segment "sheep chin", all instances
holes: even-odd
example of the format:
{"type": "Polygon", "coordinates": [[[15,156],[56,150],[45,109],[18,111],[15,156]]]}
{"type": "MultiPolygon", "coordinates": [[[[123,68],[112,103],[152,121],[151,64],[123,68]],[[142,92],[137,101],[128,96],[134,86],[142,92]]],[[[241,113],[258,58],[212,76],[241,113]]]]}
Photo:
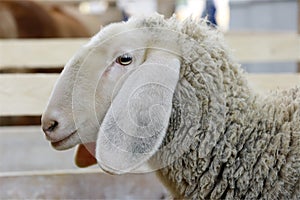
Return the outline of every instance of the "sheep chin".
{"type": "Polygon", "coordinates": [[[54,149],[59,150],[66,150],[71,148],[75,146],[80,143],[80,139],[76,131],[75,132],[71,134],[65,138],[59,141],[55,142],[51,142],[51,145],[54,149]]]}

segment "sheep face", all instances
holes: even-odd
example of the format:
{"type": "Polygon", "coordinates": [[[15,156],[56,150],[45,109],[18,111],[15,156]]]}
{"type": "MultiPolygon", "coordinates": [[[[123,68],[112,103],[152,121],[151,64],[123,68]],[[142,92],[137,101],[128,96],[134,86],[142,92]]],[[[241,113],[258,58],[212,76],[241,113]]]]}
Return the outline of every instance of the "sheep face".
{"type": "Polygon", "coordinates": [[[81,143],[86,144],[94,141],[97,145],[96,154],[97,160],[101,168],[111,173],[119,174],[133,170],[152,156],[159,147],[167,128],[172,106],[172,98],[179,78],[180,66],[179,53],[174,46],[174,42],[170,42],[179,36],[173,32],[166,33],[164,41],[155,38],[158,30],[137,28],[134,20],[126,23],[113,24],[103,29],[68,62],[57,82],[42,118],[42,126],[47,138],[55,149],[62,150],[70,148],[81,143]]]}

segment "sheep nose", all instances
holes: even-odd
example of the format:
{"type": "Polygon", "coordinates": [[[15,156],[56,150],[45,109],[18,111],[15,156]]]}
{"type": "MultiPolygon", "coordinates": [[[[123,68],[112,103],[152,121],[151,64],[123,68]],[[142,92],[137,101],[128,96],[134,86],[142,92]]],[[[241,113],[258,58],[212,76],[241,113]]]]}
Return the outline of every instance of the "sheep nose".
{"type": "Polygon", "coordinates": [[[49,120],[45,121],[43,120],[42,124],[42,128],[45,134],[48,135],[53,132],[55,131],[59,124],[56,120],[49,120]]]}

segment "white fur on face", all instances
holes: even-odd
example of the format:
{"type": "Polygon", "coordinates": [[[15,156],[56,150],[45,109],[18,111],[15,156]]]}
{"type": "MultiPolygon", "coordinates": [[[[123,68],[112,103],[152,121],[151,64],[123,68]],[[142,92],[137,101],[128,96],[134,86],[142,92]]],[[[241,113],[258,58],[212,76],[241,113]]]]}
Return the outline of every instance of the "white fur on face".
{"type": "Polygon", "coordinates": [[[146,41],[142,41],[130,34],[124,34],[122,38],[117,36],[120,32],[129,31],[134,27],[129,24],[114,24],[105,28],[92,38],[89,43],[84,46],[66,65],[56,84],[45,112],[44,112],[42,121],[49,119],[53,119],[59,122],[59,127],[48,140],[53,141],[58,141],[67,137],[77,129],[77,133],[61,144],[53,147],[57,149],[64,149],[72,147],[77,144],[96,140],[97,133],[101,122],[106,112],[109,107],[113,97],[113,92],[117,93],[118,89],[115,84],[122,85],[121,77],[125,78],[127,73],[135,69],[138,65],[142,63],[144,58],[145,50],[143,49],[137,50],[142,46],[146,46],[146,41]],[[127,66],[123,66],[115,62],[116,58],[127,52],[133,57],[133,62],[127,66]],[[95,102],[95,106],[90,103],[95,102]]]}
{"type": "Polygon", "coordinates": [[[172,100],[179,77],[180,65],[178,43],[174,42],[180,36],[177,32],[164,29],[141,28],[136,29],[134,21],[123,24],[113,24],[102,30],[86,45],[76,54],[66,66],[56,85],[44,116],[44,121],[51,116],[59,123],[59,127],[55,130],[56,134],[50,135],[48,139],[53,142],[63,140],[64,142],[53,145],[56,149],[66,149],[80,143],[96,142],[96,158],[101,168],[111,173],[122,173],[134,170],[149,159],[159,148],[166,132],[172,108],[172,100]],[[120,64],[117,58],[125,54],[129,55],[132,59],[131,64],[120,64]],[[69,136],[75,129],[77,134],[69,136]]]}

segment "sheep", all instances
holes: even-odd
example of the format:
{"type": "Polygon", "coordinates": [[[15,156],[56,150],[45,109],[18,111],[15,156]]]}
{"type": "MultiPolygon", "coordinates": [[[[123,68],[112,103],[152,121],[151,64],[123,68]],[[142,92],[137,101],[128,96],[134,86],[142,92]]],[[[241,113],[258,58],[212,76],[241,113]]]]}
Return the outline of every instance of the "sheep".
{"type": "Polygon", "coordinates": [[[67,64],[56,84],[42,118],[42,126],[47,138],[55,149],[60,150],[68,149],[80,144],[76,159],[79,166],[87,166],[96,162],[106,172],[112,174],[135,173],[143,165],[148,164],[162,182],[169,190],[174,198],[203,199],[299,199],[300,195],[300,88],[296,87],[286,91],[277,91],[261,97],[249,86],[239,65],[233,57],[220,32],[207,25],[206,21],[187,19],[181,23],[174,17],[167,19],[159,15],[141,18],[131,18],[128,22],[112,24],[104,28],[79,50],[67,64]],[[86,156],[87,149],[81,148],[87,143],[87,148],[96,159],[87,156],[89,160],[85,163],[82,155],[86,156]]]}
{"type": "Polygon", "coordinates": [[[0,18],[1,22],[0,29],[0,38],[28,38],[71,37],[88,37],[92,35],[92,31],[87,27],[86,27],[81,19],[86,17],[82,15],[75,9],[71,7],[65,7],[57,5],[45,5],[41,2],[28,0],[24,1],[14,0],[8,1],[0,1],[0,18]]]}

